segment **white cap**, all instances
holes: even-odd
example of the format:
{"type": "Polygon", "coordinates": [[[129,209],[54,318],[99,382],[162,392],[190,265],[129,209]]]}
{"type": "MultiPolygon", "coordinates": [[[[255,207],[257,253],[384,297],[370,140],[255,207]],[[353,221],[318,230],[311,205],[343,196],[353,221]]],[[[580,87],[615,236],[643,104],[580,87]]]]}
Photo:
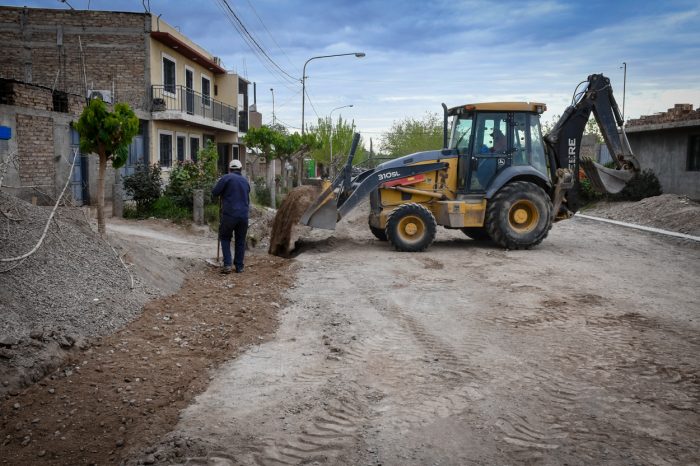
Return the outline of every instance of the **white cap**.
{"type": "Polygon", "coordinates": [[[239,161],[241,160],[233,159],[229,164],[229,169],[238,170],[242,169],[242,163],[239,161]]]}

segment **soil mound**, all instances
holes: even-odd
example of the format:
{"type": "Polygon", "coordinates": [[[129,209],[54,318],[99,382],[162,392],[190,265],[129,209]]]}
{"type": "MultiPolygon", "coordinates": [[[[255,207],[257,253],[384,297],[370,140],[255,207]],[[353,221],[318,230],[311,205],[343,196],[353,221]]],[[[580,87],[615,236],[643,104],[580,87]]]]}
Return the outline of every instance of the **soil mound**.
{"type": "Polygon", "coordinates": [[[663,229],[692,235],[700,237],[700,203],[692,200],[687,197],[674,194],[664,194],[659,196],[650,197],[637,202],[602,202],[582,212],[589,215],[663,229]]]}
{"type": "MultiPolygon", "coordinates": [[[[27,385],[39,379],[52,365],[60,364],[65,352],[75,347],[85,347],[87,338],[113,332],[135,317],[147,299],[147,293],[139,286],[136,291],[130,289],[130,277],[110,246],[93,232],[79,208],[63,207],[57,211],[42,246],[32,255],[20,262],[0,262],[0,380],[7,382],[0,387],[0,392],[27,385]]],[[[52,208],[34,206],[13,196],[0,192],[0,257],[5,258],[20,256],[33,248],[41,236],[52,208]]]]}
{"type": "Polygon", "coordinates": [[[274,219],[270,236],[270,246],[267,253],[281,257],[289,257],[294,248],[293,239],[293,231],[303,214],[319,194],[318,188],[313,186],[301,186],[289,192],[282,203],[274,219]]]}

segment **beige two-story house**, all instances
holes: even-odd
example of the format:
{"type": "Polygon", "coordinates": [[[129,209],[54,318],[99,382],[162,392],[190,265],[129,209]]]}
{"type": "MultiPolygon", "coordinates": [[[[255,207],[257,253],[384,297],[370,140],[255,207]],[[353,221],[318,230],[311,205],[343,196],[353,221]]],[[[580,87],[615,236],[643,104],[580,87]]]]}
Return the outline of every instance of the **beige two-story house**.
{"type": "MultiPolygon", "coordinates": [[[[141,123],[139,134],[131,145],[127,166],[121,171],[129,175],[138,163],[161,163],[166,181],[170,169],[176,163],[196,159],[198,150],[211,140],[219,152],[219,166],[223,172],[231,158],[246,159],[246,149],[240,141],[250,122],[260,122],[261,118],[248,95],[254,84],[225,68],[220,59],[193,42],[182,32],[152,13],[10,7],[0,6],[0,41],[5,44],[0,72],[0,104],[3,108],[1,125],[9,127],[13,138],[3,143],[7,152],[19,152],[20,162],[15,178],[20,192],[23,184],[30,186],[51,181],[57,186],[62,186],[61,174],[66,172],[65,164],[78,138],[70,126],[70,120],[76,120],[83,106],[78,101],[99,97],[109,104],[126,101],[133,108],[141,123]],[[27,124],[43,117],[42,134],[38,136],[36,128],[23,129],[27,124]],[[31,153],[23,151],[30,139],[42,141],[41,146],[34,144],[31,153]],[[36,175],[38,165],[48,167],[39,181],[36,175]],[[31,163],[21,162],[30,157],[31,163]]],[[[96,178],[96,161],[90,157],[81,157],[81,168],[73,171],[78,195],[83,190],[83,201],[89,202],[96,178]]],[[[106,190],[108,199],[111,192],[109,185],[106,190]]],[[[115,179],[108,173],[107,180],[115,179]]]]}

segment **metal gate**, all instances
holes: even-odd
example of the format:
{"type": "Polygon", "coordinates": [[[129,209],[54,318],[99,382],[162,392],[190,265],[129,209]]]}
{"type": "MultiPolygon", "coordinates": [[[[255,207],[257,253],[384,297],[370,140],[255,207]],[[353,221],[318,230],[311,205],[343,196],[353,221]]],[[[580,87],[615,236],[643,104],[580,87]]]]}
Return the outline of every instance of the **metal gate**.
{"type": "Polygon", "coordinates": [[[69,160],[72,164],[75,158],[75,165],[71,174],[71,191],[74,204],[78,206],[89,203],[88,190],[87,163],[86,156],[80,153],[79,146],[79,133],[71,127],[70,132],[70,156],[69,160]]]}
{"type": "Polygon", "coordinates": [[[134,137],[129,147],[129,152],[127,162],[122,172],[122,176],[128,176],[134,174],[136,167],[139,163],[145,163],[144,156],[144,138],[141,134],[134,137]]]}

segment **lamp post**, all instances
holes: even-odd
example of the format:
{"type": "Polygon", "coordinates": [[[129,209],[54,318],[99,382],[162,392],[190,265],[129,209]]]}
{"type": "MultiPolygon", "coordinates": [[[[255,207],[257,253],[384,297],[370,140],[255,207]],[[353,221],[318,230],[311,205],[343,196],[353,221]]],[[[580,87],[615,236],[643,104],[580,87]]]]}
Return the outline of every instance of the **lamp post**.
{"type": "Polygon", "coordinates": [[[354,52],[352,53],[334,54],[330,55],[316,56],[309,58],[305,63],[303,67],[302,80],[302,113],[301,130],[301,134],[304,135],[305,131],[305,83],[306,75],[305,71],[307,65],[310,61],[323,58],[327,58],[345,56],[351,56],[353,55],[358,58],[364,57],[367,55],[363,52],[354,52]]]}
{"type": "Polygon", "coordinates": [[[276,123],[275,113],[274,94],[274,90],[275,89],[271,88],[270,89],[272,96],[272,111],[273,127],[276,123]]]}
{"type": "Polygon", "coordinates": [[[623,67],[620,68],[624,68],[623,87],[623,102],[622,117],[624,123],[625,107],[626,87],[626,79],[627,63],[623,61],[623,67]]]}
{"type": "Polygon", "coordinates": [[[330,132],[330,152],[329,163],[331,171],[331,178],[333,178],[335,174],[335,168],[333,164],[333,153],[332,149],[333,135],[333,126],[332,113],[337,110],[344,108],[353,107],[353,103],[348,105],[340,106],[332,109],[330,112],[329,117],[331,125],[330,132]]]}

